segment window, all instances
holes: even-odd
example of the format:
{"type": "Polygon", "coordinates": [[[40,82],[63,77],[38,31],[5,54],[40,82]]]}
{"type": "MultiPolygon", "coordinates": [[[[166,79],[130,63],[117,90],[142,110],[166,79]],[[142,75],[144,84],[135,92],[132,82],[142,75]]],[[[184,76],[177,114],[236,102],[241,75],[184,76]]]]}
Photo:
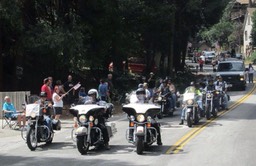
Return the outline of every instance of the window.
{"type": "Polygon", "coordinates": [[[245,34],[245,41],[249,40],[248,39],[247,32],[246,30],[244,36],[245,34]]]}

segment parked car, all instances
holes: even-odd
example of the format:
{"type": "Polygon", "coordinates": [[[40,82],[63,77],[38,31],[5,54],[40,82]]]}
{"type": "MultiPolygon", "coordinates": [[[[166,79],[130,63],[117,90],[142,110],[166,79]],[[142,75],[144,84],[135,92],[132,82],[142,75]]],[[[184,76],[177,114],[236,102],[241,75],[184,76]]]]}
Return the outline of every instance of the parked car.
{"type": "Polygon", "coordinates": [[[239,59],[243,59],[243,55],[239,53],[238,52],[235,56],[235,58],[239,59]]]}
{"type": "Polygon", "coordinates": [[[234,89],[238,89],[240,88],[243,90],[245,90],[246,86],[246,82],[245,77],[246,79],[245,67],[244,62],[245,61],[241,60],[230,58],[231,59],[227,59],[224,61],[220,61],[218,64],[216,76],[220,76],[222,77],[224,81],[226,81],[229,87],[234,89]]]}
{"type": "Polygon", "coordinates": [[[212,61],[216,56],[215,51],[203,51],[203,56],[205,57],[205,61],[206,65],[207,63],[211,63],[212,61]]]}

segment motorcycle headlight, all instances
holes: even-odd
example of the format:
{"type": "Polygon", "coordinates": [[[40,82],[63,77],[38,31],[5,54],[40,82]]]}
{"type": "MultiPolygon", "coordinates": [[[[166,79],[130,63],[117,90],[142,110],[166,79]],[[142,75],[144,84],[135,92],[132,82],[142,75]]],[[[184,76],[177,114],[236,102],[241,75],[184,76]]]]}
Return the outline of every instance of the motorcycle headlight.
{"type": "Polygon", "coordinates": [[[193,105],[194,103],[195,102],[191,99],[187,100],[187,102],[188,105],[193,105]]]}
{"type": "Polygon", "coordinates": [[[137,121],[140,122],[144,122],[145,120],[145,116],[141,114],[137,116],[137,121]]]}
{"type": "Polygon", "coordinates": [[[98,125],[98,119],[95,119],[94,122],[95,125],[98,125]]]}
{"type": "Polygon", "coordinates": [[[240,81],[244,81],[244,77],[240,77],[240,81]]]}
{"type": "Polygon", "coordinates": [[[81,123],[85,123],[87,120],[85,115],[81,115],[79,118],[79,120],[81,123]]]}
{"type": "Polygon", "coordinates": [[[94,118],[93,116],[90,116],[89,119],[90,122],[93,122],[94,118]]]}
{"type": "Polygon", "coordinates": [[[31,113],[31,118],[35,118],[36,117],[36,113],[34,112],[31,113]]]}
{"type": "Polygon", "coordinates": [[[135,118],[132,114],[130,117],[131,121],[134,121],[135,119],[135,118]]]}
{"type": "Polygon", "coordinates": [[[211,93],[207,93],[207,98],[211,98],[211,93]]]}
{"type": "Polygon", "coordinates": [[[158,101],[161,101],[162,99],[162,97],[158,97],[158,101]]]}

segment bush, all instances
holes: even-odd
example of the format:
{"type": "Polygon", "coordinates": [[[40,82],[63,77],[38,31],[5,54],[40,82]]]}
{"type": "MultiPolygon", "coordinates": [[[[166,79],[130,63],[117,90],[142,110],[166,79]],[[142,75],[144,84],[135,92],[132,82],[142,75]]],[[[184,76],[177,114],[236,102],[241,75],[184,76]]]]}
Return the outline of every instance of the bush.
{"type": "Polygon", "coordinates": [[[251,63],[256,64],[256,52],[253,52],[251,56],[247,58],[246,57],[246,61],[247,61],[251,63]]]}

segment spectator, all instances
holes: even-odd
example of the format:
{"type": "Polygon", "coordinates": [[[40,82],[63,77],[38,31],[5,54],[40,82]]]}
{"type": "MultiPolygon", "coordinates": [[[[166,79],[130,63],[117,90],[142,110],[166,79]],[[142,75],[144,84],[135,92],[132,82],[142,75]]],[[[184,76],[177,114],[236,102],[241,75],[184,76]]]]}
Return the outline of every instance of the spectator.
{"type": "Polygon", "coordinates": [[[59,88],[60,92],[59,94],[61,95],[66,93],[65,89],[64,91],[64,86],[61,81],[62,80],[57,80],[56,82],[56,86],[60,87],[59,88]]]}
{"type": "Polygon", "coordinates": [[[59,120],[62,113],[63,105],[63,99],[62,101],[63,97],[67,94],[64,94],[60,95],[60,90],[58,86],[55,86],[54,88],[54,92],[52,98],[54,111],[55,117],[55,122],[59,122],[57,121],[59,120]]]}
{"type": "Polygon", "coordinates": [[[108,89],[108,84],[106,83],[105,82],[102,78],[100,81],[99,87],[98,85],[98,89],[100,100],[107,101],[108,99],[109,93],[108,91],[109,87],[108,89]]]}
{"type": "Polygon", "coordinates": [[[52,93],[50,87],[49,88],[50,83],[49,78],[45,78],[44,81],[44,83],[41,88],[41,92],[45,92],[47,95],[47,100],[50,101],[52,100],[52,93]]]}
{"type": "Polygon", "coordinates": [[[21,114],[17,113],[17,112],[13,104],[12,104],[9,96],[5,96],[4,100],[5,100],[4,104],[3,105],[3,113],[4,111],[7,118],[12,118],[17,119],[19,128],[21,129],[24,128],[24,127],[26,123],[26,118],[24,114],[21,114]],[[23,123],[23,125],[21,125],[21,120],[23,123]]]}
{"type": "Polygon", "coordinates": [[[253,69],[253,67],[251,63],[250,62],[248,69],[248,71],[249,83],[253,83],[254,67],[253,69]]]}
{"type": "Polygon", "coordinates": [[[79,99],[83,98],[87,96],[85,92],[85,88],[83,87],[81,87],[78,93],[78,95],[79,99]]]}
{"type": "Polygon", "coordinates": [[[203,71],[203,67],[204,63],[203,59],[200,57],[199,62],[198,60],[200,71],[202,72],[203,71]]]}
{"type": "Polygon", "coordinates": [[[49,86],[51,90],[52,95],[54,91],[53,82],[53,77],[50,76],[48,77],[49,81],[49,86]]]}
{"type": "Polygon", "coordinates": [[[113,76],[110,72],[110,74],[108,74],[107,82],[108,86],[109,97],[109,101],[110,103],[113,99],[113,94],[114,96],[113,92],[114,88],[112,78],[113,80],[113,76]]]}
{"type": "Polygon", "coordinates": [[[150,92],[151,96],[149,97],[152,97],[154,88],[156,87],[156,82],[155,77],[153,72],[150,72],[150,73],[149,77],[147,81],[148,85],[148,89],[150,92]]]}
{"type": "MultiPolygon", "coordinates": [[[[68,75],[68,79],[67,82],[64,83],[64,89],[66,92],[70,90],[74,85],[72,76],[70,75],[68,75]]],[[[70,105],[73,103],[74,103],[75,91],[74,89],[66,95],[67,97],[65,99],[67,104],[70,105]]]]}

